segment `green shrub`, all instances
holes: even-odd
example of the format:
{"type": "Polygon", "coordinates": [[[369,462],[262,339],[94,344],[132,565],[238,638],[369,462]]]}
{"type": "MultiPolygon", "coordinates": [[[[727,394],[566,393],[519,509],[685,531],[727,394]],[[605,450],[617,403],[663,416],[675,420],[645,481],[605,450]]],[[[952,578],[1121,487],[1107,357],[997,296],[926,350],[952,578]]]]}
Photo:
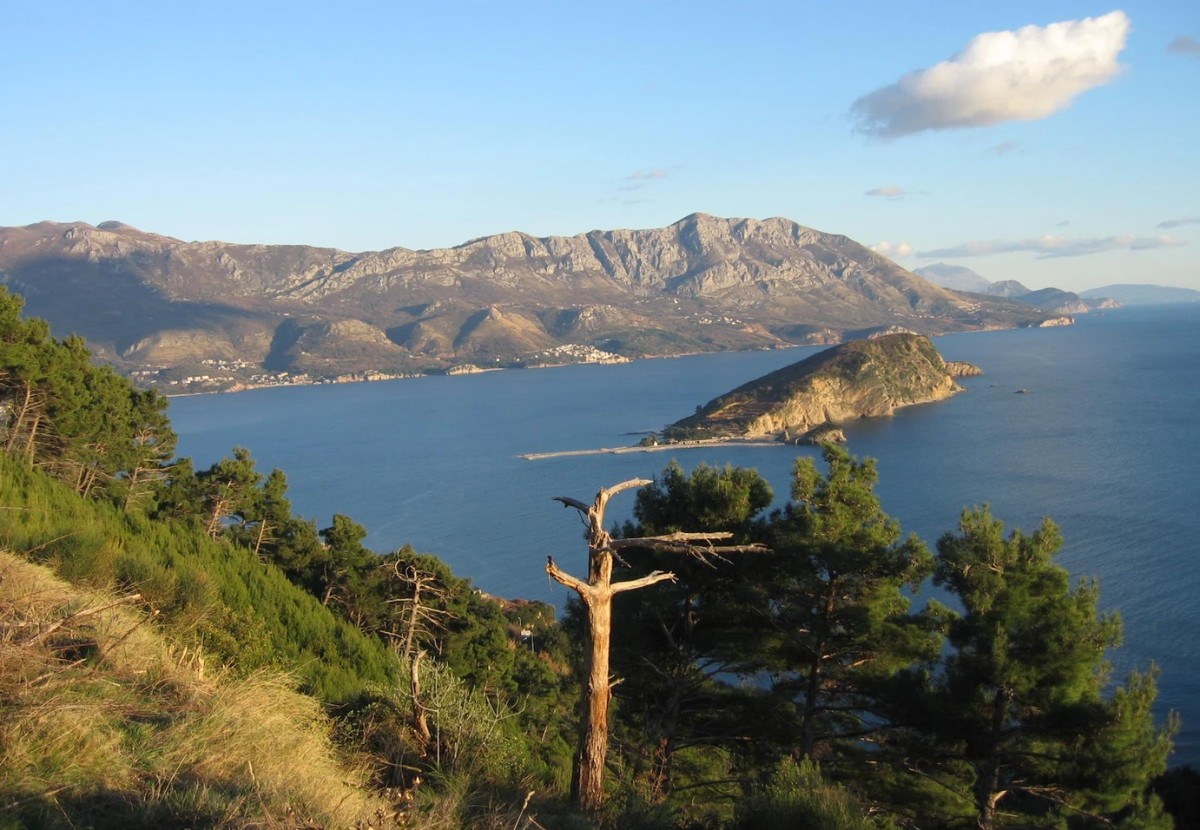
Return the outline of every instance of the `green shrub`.
{"type": "Polygon", "coordinates": [[[816,765],[806,760],[799,763],[789,758],[779,764],[769,784],[748,796],[737,808],[733,825],[734,830],[875,830],[876,826],[868,819],[852,795],[843,789],[824,782],[816,765]]]}

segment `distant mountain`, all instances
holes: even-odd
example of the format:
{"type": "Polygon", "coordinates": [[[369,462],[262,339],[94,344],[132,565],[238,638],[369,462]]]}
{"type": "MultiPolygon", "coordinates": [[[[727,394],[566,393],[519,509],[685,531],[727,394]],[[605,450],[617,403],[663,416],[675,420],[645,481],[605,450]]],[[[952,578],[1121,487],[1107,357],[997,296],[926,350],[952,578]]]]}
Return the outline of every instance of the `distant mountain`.
{"type": "Polygon", "coordinates": [[[1050,312],[1060,314],[1071,314],[1086,313],[1096,307],[1111,307],[1115,303],[1103,301],[1108,297],[1097,297],[1098,302],[1090,302],[1073,293],[1055,288],[1032,290],[1016,280],[1006,280],[991,282],[977,273],[965,267],[937,263],[932,265],[914,269],[913,273],[944,287],[1014,300],[1050,312]]]}
{"type": "Polygon", "coordinates": [[[992,296],[1017,299],[1029,294],[1032,290],[1015,280],[1002,280],[988,285],[984,292],[992,296]]]}
{"type": "Polygon", "coordinates": [[[1021,302],[1049,311],[1068,314],[1087,313],[1090,309],[1088,304],[1075,293],[1061,290],[1056,288],[1048,288],[1035,291],[1029,291],[1013,298],[1021,302]]]}
{"type": "Polygon", "coordinates": [[[178,389],[306,379],[443,371],[465,363],[481,367],[539,365],[550,360],[601,359],[832,342],[893,327],[927,334],[1037,324],[1047,315],[1014,302],[969,297],[927,282],[845,236],[823,233],[785,219],[727,219],[695,213],[663,229],[595,231],[571,237],[535,237],[516,232],[476,239],[453,248],[352,253],[327,248],[181,241],[116,223],[45,223],[0,230],[0,281],[26,297],[28,313],[49,319],[55,334],[79,333],[86,337],[102,358],[141,379],[178,389]]]}
{"type": "Polygon", "coordinates": [[[913,269],[913,273],[940,286],[954,290],[978,293],[986,293],[991,282],[971,269],[961,266],[950,265],[945,263],[936,263],[913,269]]]}
{"type": "Polygon", "coordinates": [[[1130,284],[1115,284],[1081,292],[1081,296],[1089,300],[1101,297],[1108,298],[1125,305],[1180,303],[1200,301],[1200,291],[1184,288],[1152,285],[1130,284]]]}
{"type": "Polygon", "coordinates": [[[709,402],[692,415],[673,424],[662,433],[666,441],[692,438],[773,436],[788,441],[815,429],[823,429],[863,417],[890,416],[897,408],[944,399],[961,390],[954,378],[959,375],[980,373],[968,364],[947,365],[928,337],[904,333],[841,344],[749,382],[709,402]]]}

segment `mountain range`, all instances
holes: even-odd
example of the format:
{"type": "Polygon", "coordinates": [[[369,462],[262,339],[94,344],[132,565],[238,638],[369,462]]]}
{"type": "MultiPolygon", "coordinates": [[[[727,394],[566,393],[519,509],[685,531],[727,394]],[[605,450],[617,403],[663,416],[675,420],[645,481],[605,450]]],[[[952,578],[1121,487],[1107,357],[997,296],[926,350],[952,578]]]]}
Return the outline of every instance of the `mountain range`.
{"type": "Polygon", "coordinates": [[[809,344],[826,344],[898,330],[928,334],[1042,324],[1048,312],[1005,298],[963,294],[921,278],[851,239],[807,228],[787,219],[728,219],[696,213],[662,229],[594,231],[570,237],[537,237],[517,232],[482,237],[452,248],[352,253],[330,248],[183,241],[116,223],[45,223],[0,229],[0,283],[25,296],[27,313],[48,319],[56,336],[83,334],[101,359],[142,381],[180,391],[288,381],[399,375],[809,344]]]}
{"type": "Polygon", "coordinates": [[[1101,292],[1087,292],[1083,295],[1055,288],[1032,290],[1015,280],[990,281],[969,268],[941,263],[935,263],[915,269],[913,273],[939,285],[955,290],[1011,299],[1050,312],[1064,314],[1074,314],[1087,313],[1096,309],[1116,307],[1120,301],[1101,292]]]}

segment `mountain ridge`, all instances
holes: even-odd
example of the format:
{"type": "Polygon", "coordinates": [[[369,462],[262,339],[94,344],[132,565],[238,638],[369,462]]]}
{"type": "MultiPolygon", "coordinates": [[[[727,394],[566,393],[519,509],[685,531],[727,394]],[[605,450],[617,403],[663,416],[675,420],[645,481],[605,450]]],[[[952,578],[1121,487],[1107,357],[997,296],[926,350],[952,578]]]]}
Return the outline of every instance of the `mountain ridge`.
{"type": "Polygon", "coordinates": [[[1008,279],[993,282],[969,268],[939,262],[914,269],[913,273],[946,288],[1008,299],[1058,314],[1083,314],[1098,309],[1114,308],[1120,304],[1115,300],[1095,292],[1084,292],[1080,294],[1051,287],[1033,290],[1016,280],[1008,279]]]}
{"type": "Polygon", "coordinates": [[[25,295],[29,312],[48,319],[57,334],[82,333],[101,357],[142,380],[170,385],[209,367],[209,384],[271,382],[267,375],[319,379],[373,372],[395,375],[441,371],[468,362],[499,366],[526,366],[540,351],[569,343],[630,358],[694,352],[836,342],[854,334],[899,327],[928,334],[1039,324],[1047,315],[1018,303],[967,295],[936,286],[845,236],[818,231],[785,218],[725,219],[696,212],[662,229],[593,231],[571,236],[535,237],[517,230],[474,239],[450,248],[416,250],[400,247],[358,253],[312,246],[186,242],[109,220],[98,225],[42,223],[0,230],[0,282],[25,295]]]}

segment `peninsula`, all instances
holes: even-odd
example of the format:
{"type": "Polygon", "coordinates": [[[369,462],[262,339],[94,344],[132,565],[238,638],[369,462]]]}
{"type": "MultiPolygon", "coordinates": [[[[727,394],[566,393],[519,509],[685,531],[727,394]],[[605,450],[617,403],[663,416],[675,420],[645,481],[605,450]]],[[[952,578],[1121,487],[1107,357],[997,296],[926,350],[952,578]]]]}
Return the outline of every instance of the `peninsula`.
{"type": "Polygon", "coordinates": [[[981,370],[968,362],[944,361],[928,337],[910,333],[894,333],[877,338],[851,341],[831,348],[749,382],[697,408],[697,412],[666,427],[660,434],[650,434],[639,445],[525,454],[519,457],[530,460],[567,456],[694,449],[712,445],[736,443],[743,446],[769,446],[784,443],[820,443],[845,441],[839,425],[861,417],[888,417],[901,407],[938,401],[963,390],[954,378],[981,375],[981,370]]]}
{"type": "Polygon", "coordinates": [[[842,440],[838,426],[856,418],[890,416],[897,408],[945,399],[962,390],[954,378],[981,373],[971,364],[945,362],[927,336],[900,332],[873,339],[849,341],[747,383],[699,407],[695,413],[668,426],[657,440],[669,443],[688,440],[771,439],[788,442],[842,440]]]}

